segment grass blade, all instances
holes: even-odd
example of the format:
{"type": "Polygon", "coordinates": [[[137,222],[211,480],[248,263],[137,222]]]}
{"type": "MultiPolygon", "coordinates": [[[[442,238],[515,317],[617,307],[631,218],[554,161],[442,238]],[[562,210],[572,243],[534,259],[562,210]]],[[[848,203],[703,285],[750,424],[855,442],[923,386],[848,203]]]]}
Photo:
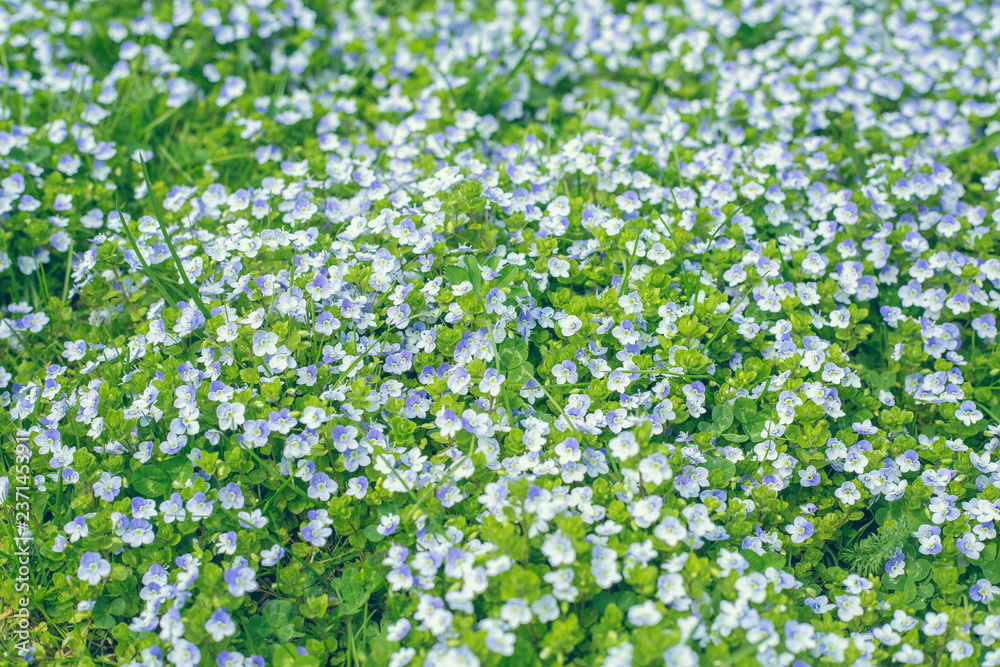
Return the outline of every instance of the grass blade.
{"type": "Polygon", "coordinates": [[[152,184],[144,157],[140,151],[139,156],[143,175],[147,188],[147,194],[150,198],[156,218],[162,234],[179,272],[182,280],[188,291],[190,297],[196,304],[208,320],[211,316],[210,311],[201,298],[200,294],[190,281],[183,267],[182,262],[170,238],[161,212],[153,192],[152,184]]]}
{"type": "Polygon", "coordinates": [[[145,274],[154,284],[160,294],[173,308],[178,309],[178,304],[168,292],[164,286],[143,257],[122,213],[116,196],[116,206],[123,229],[130,245],[142,266],[145,274]]]}

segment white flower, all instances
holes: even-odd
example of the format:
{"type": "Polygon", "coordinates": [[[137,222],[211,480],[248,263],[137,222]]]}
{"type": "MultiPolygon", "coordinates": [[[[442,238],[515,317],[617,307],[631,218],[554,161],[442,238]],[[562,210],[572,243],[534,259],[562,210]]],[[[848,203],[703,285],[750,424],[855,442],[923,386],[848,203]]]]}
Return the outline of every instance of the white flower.
{"type": "Polygon", "coordinates": [[[632,606],[629,610],[627,615],[630,623],[636,626],[650,626],[658,624],[663,617],[655,602],[651,600],[647,600],[641,604],[632,606]]]}
{"type": "Polygon", "coordinates": [[[241,403],[237,403],[224,402],[219,405],[216,410],[216,415],[219,421],[219,429],[226,430],[234,429],[243,424],[245,420],[245,406],[241,403]]]}
{"type": "Polygon", "coordinates": [[[101,580],[109,576],[111,572],[111,564],[98,553],[93,551],[89,551],[84,553],[81,557],[77,575],[79,579],[91,585],[95,585],[100,584],[101,580]]]}
{"type": "Polygon", "coordinates": [[[567,337],[571,336],[581,329],[583,325],[582,319],[574,315],[567,315],[559,320],[558,323],[562,334],[567,337]]]}
{"type": "Polygon", "coordinates": [[[570,263],[565,260],[557,258],[549,258],[547,265],[550,275],[554,278],[558,278],[562,277],[565,278],[569,277],[569,273],[570,263]]]}

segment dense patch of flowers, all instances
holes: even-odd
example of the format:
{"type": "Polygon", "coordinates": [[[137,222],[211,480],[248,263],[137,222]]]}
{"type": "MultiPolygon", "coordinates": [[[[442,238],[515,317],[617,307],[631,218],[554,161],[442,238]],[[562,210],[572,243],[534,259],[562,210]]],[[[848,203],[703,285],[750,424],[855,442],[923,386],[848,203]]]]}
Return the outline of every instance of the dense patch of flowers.
{"type": "Polygon", "coordinates": [[[0,598],[15,606],[14,552],[30,543],[32,640],[20,658],[137,667],[379,665],[1000,665],[1000,492],[997,310],[1000,306],[1000,8],[964,0],[607,2],[603,0],[351,3],[338,11],[302,0],[111,2],[16,0],[0,7],[0,418],[3,458],[0,598]],[[15,487],[29,486],[30,521],[14,524],[15,487]]]}

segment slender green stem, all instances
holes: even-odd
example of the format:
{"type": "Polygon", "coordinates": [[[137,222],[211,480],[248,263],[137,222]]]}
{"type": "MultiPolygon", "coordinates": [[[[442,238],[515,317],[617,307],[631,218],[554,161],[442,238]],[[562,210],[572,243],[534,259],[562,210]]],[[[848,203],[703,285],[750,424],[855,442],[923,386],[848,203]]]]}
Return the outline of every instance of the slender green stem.
{"type": "MultiPolygon", "coordinates": [[[[147,194],[152,204],[157,221],[169,251],[176,264],[182,280],[188,291],[190,297],[202,312],[206,319],[211,317],[210,311],[201,298],[200,294],[190,281],[183,266],[182,262],[170,237],[161,211],[153,193],[153,185],[149,175],[146,163],[141,152],[139,154],[142,171],[147,187],[147,194]]],[[[122,224],[126,226],[123,219],[122,224]]]]}
{"type": "Polygon", "coordinates": [[[176,309],[177,305],[176,301],[172,298],[151,268],[144,259],[130,230],[127,223],[122,214],[116,198],[116,208],[119,213],[119,217],[126,237],[129,243],[143,268],[145,273],[156,286],[161,295],[170,305],[176,309]]]}
{"type": "Polygon", "coordinates": [[[710,338],[704,346],[704,350],[707,352],[712,343],[723,330],[739,307],[749,296],[758,285],[762,282],[764,278],[763,276],[759,276],[757,281],[746,291],[741,299],[730,310],[725,320],[722,324],[710,338]]]}

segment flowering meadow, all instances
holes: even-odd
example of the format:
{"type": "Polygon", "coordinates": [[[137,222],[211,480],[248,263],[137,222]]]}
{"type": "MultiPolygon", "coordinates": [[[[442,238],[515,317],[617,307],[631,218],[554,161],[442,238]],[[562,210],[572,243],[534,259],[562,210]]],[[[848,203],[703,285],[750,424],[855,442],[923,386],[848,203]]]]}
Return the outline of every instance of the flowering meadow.
{"type": "Polygon", "coordinates": [[[0,8],[0,663],[98,667],[621,666],[1000,665],[1000,349],[1000,4],[986,0],[498,0],[172,0],[6,0],[0,8]]]}

